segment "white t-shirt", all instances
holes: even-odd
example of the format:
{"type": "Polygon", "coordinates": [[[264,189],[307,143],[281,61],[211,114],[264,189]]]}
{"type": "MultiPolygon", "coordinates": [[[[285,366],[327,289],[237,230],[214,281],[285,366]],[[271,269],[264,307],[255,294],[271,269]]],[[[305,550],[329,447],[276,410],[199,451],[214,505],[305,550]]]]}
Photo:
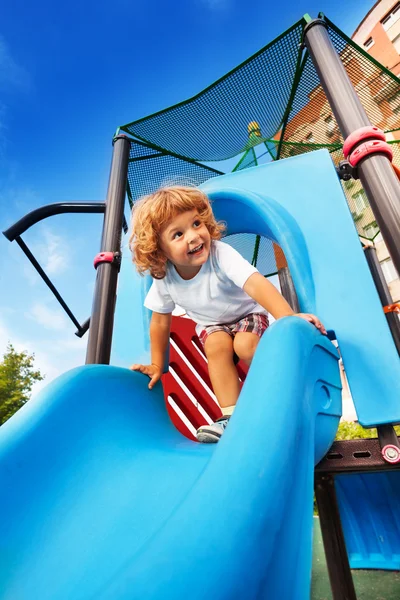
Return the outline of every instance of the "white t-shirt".
{"type": "Polygon", "coordinates": [[[172,264],[168,262],[166,276],[160,280],[154,279],[151,287],[145,299],[144,306],[153,311],[160,313],[171,313],[177,305],[183,308],[191,319],[202,327],[210,325],[226,323],[234,323],[250,313],[260,313],[267,314],[266,310],[243,291],[243,287],[248,278],[254,273],[258,271],[234,249],[226,243],[219,241],[212,241],[209,258],[195,277],[189,280],[182,279],[172,264]]]}

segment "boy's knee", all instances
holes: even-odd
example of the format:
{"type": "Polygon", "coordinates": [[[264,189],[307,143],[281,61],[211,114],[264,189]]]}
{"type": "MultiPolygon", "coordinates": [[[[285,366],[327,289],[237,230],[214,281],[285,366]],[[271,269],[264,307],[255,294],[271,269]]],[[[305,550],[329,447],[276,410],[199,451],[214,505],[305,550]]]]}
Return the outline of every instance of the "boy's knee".
{"type": "Polygon", "coordinates": [[[242,360],[247,361],[251,361],[254,355],[259,342],[259,337],[253,334],[247,334],[245,337],[238,335],[235,337],[234,344],[234,350],[238,357],[242,360]]]}
{"type": "Polygon", "coordinates": [[[226,355],[233,356],[233,344],[232,340],[229,336],[219,337],[214,334],[209,336],[206,341],[204,349],[206,356],[208,360],[218,359],[226,355]]]}

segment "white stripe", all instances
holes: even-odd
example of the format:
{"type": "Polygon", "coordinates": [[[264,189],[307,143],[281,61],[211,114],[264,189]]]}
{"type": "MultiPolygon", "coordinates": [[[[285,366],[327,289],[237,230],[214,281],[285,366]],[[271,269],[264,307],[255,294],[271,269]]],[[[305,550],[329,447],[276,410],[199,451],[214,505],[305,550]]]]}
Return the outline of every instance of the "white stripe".
{"type": "Polygon", "coordinates": [[[206,420],[210,425],[213,421],[202,406],[200,405],[198,401],[193,395],[179,376],[174,369],[170,365],[169,371],[177,382],[178,384],[188,397],[200,413],[206,420]]]}
{"type": "Polygon", "coordinates": [[[174,411],[180,419],[186,426],[192,434],[196,437],[196,430],[179,407],[175,402],[171,396],[168,396],[168,402],[174,411]]]}
{"type": "MultiPolygon", "coordinates": [[[[171,344],[185,363],[189,368],[199,382],[213,400],[219,408],[219,405],[215,395],[209,387],[204,381],[181,350],[174,340],[170,339],[171,344]]],[[[193,341],[191,343],[202,356],[204,361],[204,357],[200,351],[196,346],[193,341]]]]}

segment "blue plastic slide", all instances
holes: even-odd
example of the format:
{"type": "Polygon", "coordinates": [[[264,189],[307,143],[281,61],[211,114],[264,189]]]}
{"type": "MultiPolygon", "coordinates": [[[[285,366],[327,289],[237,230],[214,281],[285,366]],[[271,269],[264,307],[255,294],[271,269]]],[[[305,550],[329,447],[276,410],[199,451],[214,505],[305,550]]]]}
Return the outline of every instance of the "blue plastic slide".
{"type": "MultiPolygon", "coordinates": [[[[313,494],[313,468],[332,443],[340,415],[340,382],[336,348],[311,325],[292,316],[274,323],[262,338],[234,414],[220,443],[215,446],[200,445],[183,438],[169,422],[160,385],[149,393],[147,377],[119,367],[88,366],[66,373],[17,413],[0,431],[0,600],[175,600],[209,598],[216,600],[309,600],[311,570],[313,494]]],[[[212,200],[216,217],[228,223],[228,234],[255,233],[273,240],[283,248],[296,288],[301,310],[317,314],[327,328],[335,330],[359,420],[365,426],[400,422],[400,362],[342,190],[328,151],[318,151],[216,178],[202,186],[212,200]]],[[[380,479],[378,492],[373,481],[339,478],[338,490],[347,544],[353,564],[394,568],[400,555],[391,533],[399,528],[398,501],[399,478],[397,471],[389,481],[380,479]]],[[[143,333],[146,317],[138,300],[140,289],[132,275],[128,258],[123,259],[117,305],[112,361],[125,365],[143,360],[146,344],[143,333]],[[134,356],[131,344],[143,340],[134,356]],[[139,310],[132,311],[134,297],[139,310]]]]}
{"type": "Polygon", "coordinates": [[[341,406],[339,373],[336,348],[310,324],[293,316],[274,323],[262,339],[235,413],[219,445],[203,445],[186,440],[172,427],[165,409],[161,385],[149,393],[146,377],[126,369],[104,366],[89,366],[76,369],[60,377],[1,428],[0,445],[0,537],[1,551],[0,572],[2,600],[61,600],[118,599],[175,600],[209,598],[216,600],[253,599],[308,600],[311,574],[313,503],[313,465],[329,448],[337,427],[341,406]]]}

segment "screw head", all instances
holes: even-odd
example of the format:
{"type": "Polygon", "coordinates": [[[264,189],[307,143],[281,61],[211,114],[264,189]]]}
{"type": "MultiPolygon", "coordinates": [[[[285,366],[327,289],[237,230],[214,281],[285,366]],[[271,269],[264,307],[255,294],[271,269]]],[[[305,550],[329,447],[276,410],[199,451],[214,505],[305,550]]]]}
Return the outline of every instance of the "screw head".
{"type": "Polygon", "coordinates": [[[382,450],[382,455],[385,461],[388,462],[392,464],[400,462],[400,449],[396,447],[398,446],[392,445],[386,445],[382,450]]]}

